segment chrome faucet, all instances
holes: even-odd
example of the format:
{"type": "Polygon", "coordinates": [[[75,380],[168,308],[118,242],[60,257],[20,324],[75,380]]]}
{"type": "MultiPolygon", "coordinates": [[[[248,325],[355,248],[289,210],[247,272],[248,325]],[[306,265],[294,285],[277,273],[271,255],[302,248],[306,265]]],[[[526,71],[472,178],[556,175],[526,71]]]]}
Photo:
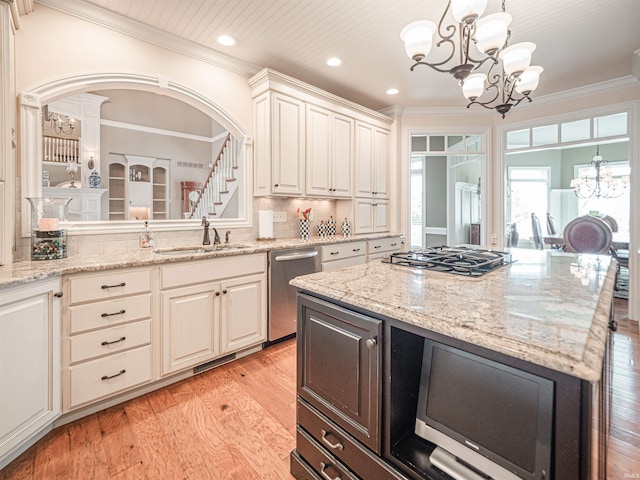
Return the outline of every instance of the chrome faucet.
{"type": "Polygon", "coordinates": [[[230,240],[230,237],[231,231],[227,230],[229,231],[226,231],[225,236],[225,243],[228,244],[230,240]]]}
{"type": "Polygon", "coordinates": [[[213,244],[216,245],[221,244],[220,237],[216,228],[212,227],[211,228],[214,232],[214,240],[213,244]]]}
{"type": "MultiPolygon", "coordinates": [[[[204,215],[202,218],[201,226],[205,227],[204,228],[204,233],[202,245],[211,245],[209,230],[210,223],[208,221],[204,215]]],[[[216,231],[216,235],[217,237],[217,233],[216,231]]]]}

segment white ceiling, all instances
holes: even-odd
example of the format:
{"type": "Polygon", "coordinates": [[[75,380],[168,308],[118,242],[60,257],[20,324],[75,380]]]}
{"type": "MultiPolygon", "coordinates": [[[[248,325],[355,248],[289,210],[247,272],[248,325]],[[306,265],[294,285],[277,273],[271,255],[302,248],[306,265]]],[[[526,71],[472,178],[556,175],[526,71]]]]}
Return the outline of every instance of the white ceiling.
{"type": "MultiPolygon", "coordinates": [[[[259,68],[268,67],[353,101],[377,110],[393,105],[438,107],[465,106],[466,102],[455,79],[422,66],[410,73],[411,60],[405,55],[399,33],[406,24],[419,19],[431,19],[437,23],[446,5],[445,0],[34,0],[40,3],[158,43],[158,37],[185,48],[208,49],[239,60],[226,63],[244,73],[257,72],[259,68]],[[234,47],[221,47],[215,40],[222,33],[231,34],[238,41],[234,47]],[[325,61],[330,56],[339,56],[344,64],[334,68],[326,66],[325,61]],[[391,87],[400,89],[399,95],[389,96],[384,92],[391,87]]],[[[522,41],[533,41],[538,45],[532,62],[545,68],[534,98],[584,86],[632,76],[634,57],[637,71],[640,54],[640,0],[506,0],[506,11],[513,15],[511,44],[522,41]]],[[[486,14],[501,11],[501,1],[490,0],[486,14]]]]}

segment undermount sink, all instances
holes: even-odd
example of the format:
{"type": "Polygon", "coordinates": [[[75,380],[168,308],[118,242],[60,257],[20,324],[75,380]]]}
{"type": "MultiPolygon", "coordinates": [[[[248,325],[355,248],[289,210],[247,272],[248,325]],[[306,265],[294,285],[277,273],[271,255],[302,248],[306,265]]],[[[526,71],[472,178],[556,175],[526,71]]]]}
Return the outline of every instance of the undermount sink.
{"type": "Polygon", "coordinates": [[[233,250],[237,249],[246,248],[246,245],[231,243],[229,244],[225,244],[201,246],[177,247],[172,247],[159,249],[155,249],[154,253],[162,255],[176,256],[179,255],[190,255],[221,251],[233,250]]]}

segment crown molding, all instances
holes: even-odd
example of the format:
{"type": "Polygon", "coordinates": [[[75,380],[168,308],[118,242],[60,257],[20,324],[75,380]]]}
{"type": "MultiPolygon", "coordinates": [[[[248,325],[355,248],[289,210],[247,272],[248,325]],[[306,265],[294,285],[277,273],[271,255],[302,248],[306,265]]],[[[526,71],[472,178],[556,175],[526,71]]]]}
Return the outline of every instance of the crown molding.
{"type": "Polygon", "coordinates": [[[304,82],[269,68],[265,68],[249,79],[248,83],[254,98],[269,90],[277,91],[281,93],[290,94],[300,97],[309,96],[303,100],[316,103],[320,99],[333,105],[339,105],[345,108],[359,113],[371,119],[375,119],[388,125],[392,123],[393,119],[386,115],[377,111],[368,108],[304,82]]]}
{"type": "Polygon", "coordinates": [[[258,66],[251,64],[183,39],[179,37],[111,12],[103,8],[79,0],[35,0],[35,3],[115,31],[215,66],[249,77],[256,74],[260,70],[258,66]]]}
{"type": "Polygon", "coordinates": [[[640,85],[639,79],[631,75],[620,78],[601,82],[585,86],[554,93],[534,98],[535,105],[545,105],[573,99],[605,93],[621,89],[640,85]]]}

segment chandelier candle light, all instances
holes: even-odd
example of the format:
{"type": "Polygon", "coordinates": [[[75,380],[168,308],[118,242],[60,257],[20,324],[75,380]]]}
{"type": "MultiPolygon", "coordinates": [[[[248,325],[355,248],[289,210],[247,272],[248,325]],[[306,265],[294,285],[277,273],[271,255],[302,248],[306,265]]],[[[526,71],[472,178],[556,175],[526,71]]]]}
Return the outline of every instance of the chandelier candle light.
{"type": "Polygon", "coordinates": [[[600,155],[599,146],[597,146],[596,154],[588,165],[595,168],[595,179],[587,175],[582,177],[578,177],[571,180],[570,187],[573,189],[576,196],[581,199],[586,199],[592,197],[608,199],[609,198],[616,198],[622,196],[629,183],[629,177],[625,175],[617,178],[612,175],[610,168],[606,166],[608,162],[600,155]]]}
{"type": "Polygon", "coordinates": [[[537,87],[543,68],[538,66],[530,66],[532,54],[537,46],[531,42],[523,42],[508,46],[510,34],[509,26],[512,20],[511,15],[505,12],[505,1],[502,2],[502,12],[492,14],[480,19],[486,8],[488,0],[449,0],[436,29],[435,23],[429,20],[416,21],[404,27],[400,35],[405,44],[406,54],[416,63],[410,68],[412,72],[417,65],[425,65],[439,72],[451,74],[461,84],[463,95],[470,101],[466,108],[476,104],[488,109],[494,109],[504,118],[508,112],[526,98],[531,103],[530,95],[537,87]],[[449,54],[443,61],[431,63],[424,61],[431,51],[436,33],[440,37],[435,46],[451,49],[449,54]],[[443,24],[449,10],[456,24],[449,24],[443,30],[443,24]],[[458,53],[458,64],[452,65],[453,58],[458,53]],[[485,99],[480,99],[484,92],[489,92],[485,99]],[[479,59],[472,58],[474,54],[482,55],[479,59]],[[494,72],[494,68],[499,68],[500,72],[494,72]],[[487,72],[479,72],[484,67],[487,72]],[[455,41],[456,32],[459,38],[455,41]]]}
{"type": "Polygon", "coordinates": [[[43,106],[43,122],[49,122],[49,128],[53,130],[56,134],[61,135],[59,134],[69,135],[72,133],[75,127],[75,120],[65,115],[60,114],[53,112],[49,112],[48,105],[43,106]]]}

